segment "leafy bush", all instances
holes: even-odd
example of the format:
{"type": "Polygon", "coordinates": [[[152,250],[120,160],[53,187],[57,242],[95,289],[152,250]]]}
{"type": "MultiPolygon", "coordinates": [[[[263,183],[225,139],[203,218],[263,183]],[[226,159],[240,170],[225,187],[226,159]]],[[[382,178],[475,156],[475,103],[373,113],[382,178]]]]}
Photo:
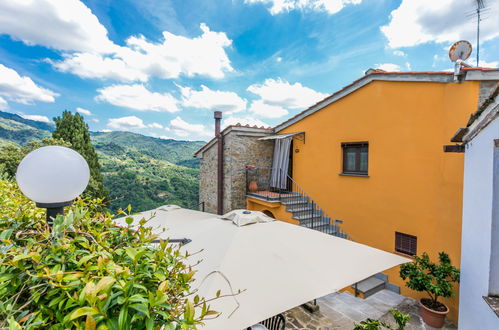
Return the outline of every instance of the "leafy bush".
{"type": "Polygon", "coordinates": [[[160,329],[193,329],[216,312],[210,310],[206,300],[194,295],[191,285],[194,272],[185,261],[187,256],[165,241],[154,247],[151,243],[156,237],[146,225],[146,219],[141,219],[137,229],[131,230],[132,217],[128,216],[130,208],[125,213],[128,226],[117,228],[109,213],[99,213],[101,200],[86,201],[78,200],[66,211],[66,216],[57,216],[51,232],[46,223],[44,213],[21,194],[15,183],[0,178],[0,262],[0,328],[23,329],[160,329]]]}
{"type": "MultiPolygon", "coordinates": [[[[354,330],[382,330],[383,327],[390,330],[395,330],[387,323],[369,318],[363,321],[362,320],[359,324],[355,324],[354,330]]],[[[390,312],[394,318],[398,326],[396,330],[404,330],[405,326],[410,320],[409,314],[402,314],[399,310],[395,309],[390,309],[390,312]]]]}
{"type": "Polygon", "coordinates": [[[5,173],[9,178],[14,178],[16,174],[17,168],[22,159],[30,152],[43,146],[58,145],[67,147],[71,147],[71,144],[60,139],[49,138],[45,138],[42,140],[34,140],[29,142],[24,146],[20,146],[13,144],[8,144],[0,146],[0,173],[5,173]]]}
{"type": "Polygon", "coordinates": [[[406,284],[406,286],[416,291],[422,292],[426,292],[429,296],[431,300],[431,309],[443,304],[437,301],[439,297],[443,297],[447,298],[453,296],[454,292],[452,284],[459,281],[460,277],[460,270],[453,266],[449,257],[445,252],[439,252],[439,265],[431,262],[427,253],[423,253],[421,257],[415,256],[414,262],[402,265],[400,271],[400,275],[403,280],[409,279],[406,284]]]}

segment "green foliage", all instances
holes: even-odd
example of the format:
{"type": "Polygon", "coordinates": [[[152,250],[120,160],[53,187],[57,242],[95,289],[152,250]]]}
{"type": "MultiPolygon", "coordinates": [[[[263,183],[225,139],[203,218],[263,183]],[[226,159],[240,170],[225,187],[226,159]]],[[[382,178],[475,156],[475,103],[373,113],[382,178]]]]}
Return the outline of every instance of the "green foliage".
{"type": "Polygon", "coordinates": [[[150,244],[156,237],[146,225],[148,220],[142,218],[132,231],[133,218],[129,216],[130,208],[124,214],[127,218],[128,227],[117,227],[109,214],[99,212],[101,200],[77,200],[66,212],[66,216],[57,216],[51,232],[44,218],[44,212],[21,194],[15,183],[0,179],[0,283],[0,328],[21,329],[160,329],[194,329],[210,316],[218,313],[210,310],[206,299],[193,295],[191,284],[194,271],[185,263],[187,256],[165,241],[157,245],[150,244]]]}
{"type": "Polygon", "coordinates": [[[97,150],[102,145],[110,144],[111,143],[124,149],[128,152],[137,152],[144,156],[155,159],[169,162],[178,165],[194,168],[199,168],[199,160],[193,158],[194,152],[203,146],[205,142],[197,141],[180,141],[169,139],[162,139],[150,137],[130,132],[124,132],[115,131],[111,132],[92,132],[92,138],[97,150]]]}
{"type": "MultiPolygon", "coordinates": [[[[381,330],[384,328],[391,330],[396,330],[391,327],[388,323],[373,319],[369,318],[363,321],[362,320],[359,324],[355,324],[354,330],[381,330]]],[[[394,318],[397,324],[397,330],[404,330],[405,326],[410,320],[409,314],[402,314],[399,310],[395,309],[390,309],[390,312],[394,318]]]]}
{"type": "MultiPolygon", "coordinates": [[[[152,209],[165,204],[177,204],[184,207],[193,207],[198,204],[198,188],[199,160],[192,157],[194,152],[205,143],[197,141],[182,141],[159,139],[129,132],[92,132],[91,137],[101,165],[100,173],[102,174],[104,186],[110,195],[108,207],[113,213],[131,203],[136,211],[152,209]]],[[[5,135],[0,131],[0,142],[17,142],[22,144],[39,136],[50,136],[53,127],[49,125],[24,119],[16,115],[0,112],[0,130],[3,126],[10,131],[15,132],[21,129],[28,135],[19,140],[9,135],[5,135]],[[2,119],[7,123],[2,126],[2,119]]],[[[10,147],[3,150],[0,147],[0,172],[2,167],[8,167],[9,174],[14,175],[18,164],[27,152],[21,150],[20,146],[10,147]]],[[[42,145],[59,144],[61,143],[45,143],[42,145]]],[[[94,179],[89,186],[94,187],[94,179]]],[[[84,126],[80,120],[80,129],[84,126]]]]}
{"type": "Polygon", "coordinates": [[[32,140],[38,140],[51,136],[50,132],[55,128],[53,126],[42,122],[26,119],[16,114],[0,111],[0,138],[4,141],[10,141],[16,144],[21,144],[23,145],[32,140]]]}
{"type": "Polygon", "coordinates": [[[406,325],[410,320],[410,315],[401,313],[399,310],[395,309],[391,308],[393,309],[390,309],[390,312],[394,318],[396,322],[398,327],[397,330],[404,330],[404,329],[406,325]]]}
{"type": "Polygon", "coordinates": [[[2,172],[11,178],[14,178],[19,164],[24,157],[30,152],[43,146],[58,145],[67,147],[71,147],[70,144],[60,139],[49,138],[45,138],[42,140],[34,140],[29,142],[24,146],[20,146],[13,144],[7,144],[0,146],[0,173],[2,172]]]}
{"type": "Polygon", "coordinates": [[[434,303],[437,303],[439,297],[443,297],[447,298],[454,295],[453,283],[459,282],[460,276],[460,271],[452,265],[449,256],[444,252],[439,252],[439,263],[438,265],[430,261],[428,254],[424,252],[421,257],[415,256],[414,262],[402,265],[400,271],[400,275],[403,280],[409,279],[406,284],[406,286],[416,291],[426,292],[434,303]]]}
{"type": "Polygon", "coordinates": [[[61,139],[70,143],[72,148],[81,154],[86,160],[90,169],[90,181],[83,195],[89,198],[99,198],[108,199],[108,193],[104,187],[102,173],[101,175],[99,160],[91,141],[88,126],[85,122],[82,116],[78,113],[73,114],[68,111],[64,111],[61,116],[53,119],[56,124],[56,128],[52,133],[53,138],[61,139]]]}
{"type": "Polygon", "coordinates": [[[99,144],[97,148],[101,161],[105,187],[109,189],[111,201],[109,207],[112,212],[131,204],[139,211],[149,210],[167,204],[175,204],[185,207],[192,207],[198,203],[198,176],[199,170],[177,166],[168,162],[155,159],[136,151],[110,143],[103,146],[99,144]]]}

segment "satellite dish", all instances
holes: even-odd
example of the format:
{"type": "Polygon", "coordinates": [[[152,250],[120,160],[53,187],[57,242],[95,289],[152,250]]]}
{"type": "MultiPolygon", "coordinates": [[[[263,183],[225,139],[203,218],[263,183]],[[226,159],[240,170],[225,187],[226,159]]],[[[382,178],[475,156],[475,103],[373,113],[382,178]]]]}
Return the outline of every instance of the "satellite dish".
{"type": "Polygon", "coordinates": [[[453,44],[450,48],[449,53],[449,57],[452,62],[455,62],[459,60],[463,61],[467,59],[471,54],[472,50],[472,46],[468,41],[462,40],[453,44]]]}

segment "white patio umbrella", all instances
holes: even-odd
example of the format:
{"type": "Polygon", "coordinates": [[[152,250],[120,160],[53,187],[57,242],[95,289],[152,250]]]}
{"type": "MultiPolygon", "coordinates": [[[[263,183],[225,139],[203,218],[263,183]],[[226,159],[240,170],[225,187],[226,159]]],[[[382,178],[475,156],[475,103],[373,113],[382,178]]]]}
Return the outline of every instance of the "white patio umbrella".
{"type": "MultiPolygon", "coordinates": [[[[232,222],[211,214],[183,209],[174,209],[167,211],[156,210],[156,217],[151,224],[170,229],[160,235],[164,237],[192,239],[181,248],[192,253],[203,250],[190,258],[193,264],[202,259],[196,267],[195,284],[199,295],[208,298],[216,297],[216,291],[221,290],[221,295],[229,295],[243,289],[239,295],[220,298],[211,302],[211,308],[222,313],[214,320],[207,321],[203,329],[224,330],[242,330],[263,320],[312,300],[337,291],[362,280],[379,272],[410,261],[406,258],[364,245],[309,229],[279,221],[261,222],[244,226],[236,226],[232,222]]],[[[259,212],[252,211],[262,218],[266,216],[259,212]]],[[[147,218],[149,211],[141,214],[147,218]]]]}

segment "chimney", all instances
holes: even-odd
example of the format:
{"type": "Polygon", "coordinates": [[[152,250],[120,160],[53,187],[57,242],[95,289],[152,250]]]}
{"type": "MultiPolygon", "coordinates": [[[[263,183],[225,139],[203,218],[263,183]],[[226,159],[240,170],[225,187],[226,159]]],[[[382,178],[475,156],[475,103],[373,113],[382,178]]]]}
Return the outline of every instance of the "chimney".
{"type": "Polygon", "coordinates": [[[223,137],[221,133],[221,127],[222,111],[214,111],[215,127],[215,137],[217,140],[218,153],[217,162],[217,213],[221,215],[223,214],[223,187],[224,189],[223,178],[224,175],[223,170],[224,165],[223,152],[223,143],[224,145],[223,137]]]}

